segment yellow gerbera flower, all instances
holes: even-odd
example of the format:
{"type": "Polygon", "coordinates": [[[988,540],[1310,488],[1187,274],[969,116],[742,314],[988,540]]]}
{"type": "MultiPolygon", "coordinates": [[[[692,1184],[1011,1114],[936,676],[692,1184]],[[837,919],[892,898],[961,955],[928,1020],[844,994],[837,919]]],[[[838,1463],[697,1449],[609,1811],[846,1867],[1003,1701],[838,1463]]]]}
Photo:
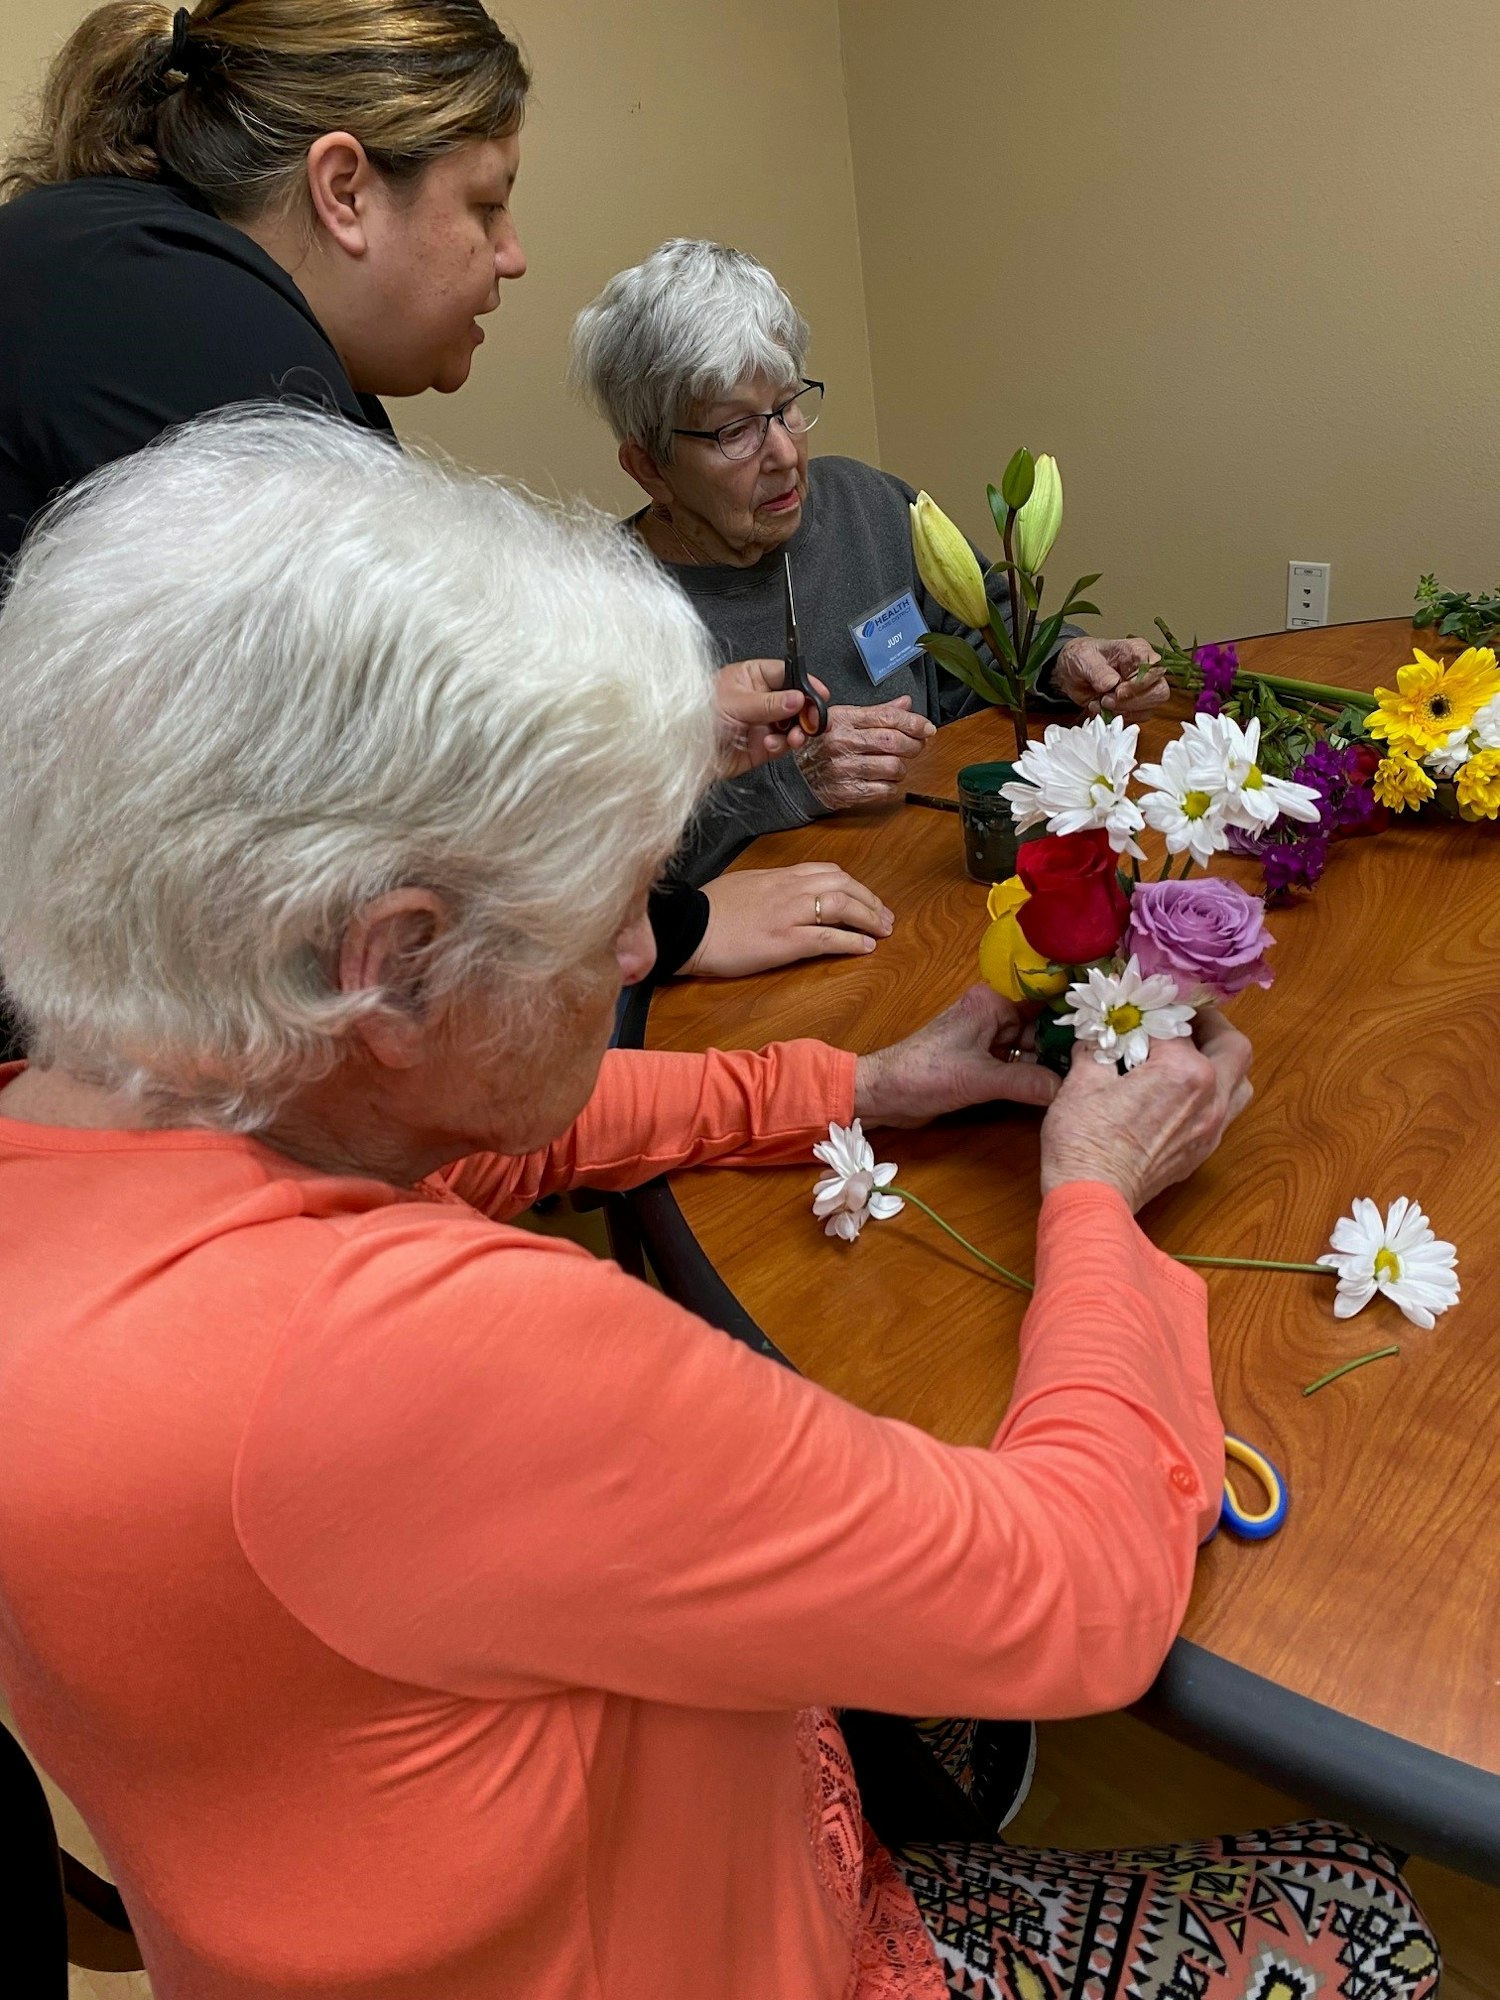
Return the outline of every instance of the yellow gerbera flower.
{"type": "Polygon", "coordinates": [[[1500,815],[1500,748],[1479,751],[1458,770],[1455,783],[1456,796],[1463,818],[1472,819],[1483,817],[1493,819],[1500,815]]]}
{"type": "Polygon", "coordinates": [[[1467,728],[1479,708],[1500,692],[1500,669],[1490,648],[1469,648],[1447,666],[1416,648],[1414,661],[1398,669],[1396,689],[1376,688],[1377,705],[1366,724],[1371,735],[1385,739],[1392,752],[1407,752],[1420,757],[1441,746],[1455,730],[1467,728]]]}
{"type": "Polygon", "coordinates": [[[1373,790],[1377,802],[1393,811],[1415,810],[1433,796],[1436,789],[1434,781],[1413,755],[1403,750],[1397,750],[1383,758],[1374,775],[1373,790]]]}

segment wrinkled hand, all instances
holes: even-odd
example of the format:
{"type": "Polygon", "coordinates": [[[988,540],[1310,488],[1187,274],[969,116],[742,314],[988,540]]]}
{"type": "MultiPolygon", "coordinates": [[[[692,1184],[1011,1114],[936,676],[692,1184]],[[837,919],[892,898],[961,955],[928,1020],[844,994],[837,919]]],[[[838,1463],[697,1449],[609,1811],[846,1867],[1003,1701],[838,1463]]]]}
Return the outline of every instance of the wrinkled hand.
{"type": "MultiPolygon", "coordinates": [[[[751,659],[726,665],[716,677],[716,703],[723,726],[722,774],[730,778],[808,744],[816,728],[816,713],[809,704],[806,708],[798,691],[785,689],[786,661],[777,659],[751,659]]],[[[822,681],[813,681],[826,698],[827,690],[822,681]]]]}
{"type": "Polygon", "coordinates": [[[985,985],[974,985],[950,1007],[903,1041],[857,1060],[854,1114],[871,1126],[917,1126],[946,1113],[995,1100],[1045,1106],[1059,1093],[1059,1079],[1028,1055],[1006,1061],[1004,1052],[1021,1048],[1026,1024],[1020,1010],[985,985]]]}
{"type": "Polygon", "coordinates": [[[831,707],[826,728],[797,753],[797,762],[815,796],[830,810],[896,802],[902,798],[908,764],[935,734],[935,724],[911,711],[911,697],[906,696],[875,707],[831,707]]]}
{"type": "Polygon", "coordinates": [[[1051,671],[1051,684],[1055,691],[1090,715],[1120,715],[1128,721],[1142,719],[1168,700],[1171,692],[1157,654],[1147,641],[1139,638],[1105,641],[1076,636],[1065,643],[1051,671]]]}
{"type": "Polygon", "coordinates": [[[1134,1213],[1166,1188],[1188,1177],[1215,1151],[1227,1126],[1251,1100],[1249,1040],[1212,1008],[1198,1014],[1192,1039],[1154,1042],[1149,1059],[1123,1075],[1080,1050],[1042,1127],[1041,1184],[1044,1194],[1068,1181],[1101,1181],[1116,1187],[1134,1213]]]}
{"type": "Polygon", "coordinates": [[[738,977],[824,955],[856,955],[874,950],[877,940],[890,934],[895,919],[878,897],[833,863],[812,862],[768,870],[737,870],[705,885],[711,913],[702,944],[682,968],[684,974],[713,977],[738,977]]]}

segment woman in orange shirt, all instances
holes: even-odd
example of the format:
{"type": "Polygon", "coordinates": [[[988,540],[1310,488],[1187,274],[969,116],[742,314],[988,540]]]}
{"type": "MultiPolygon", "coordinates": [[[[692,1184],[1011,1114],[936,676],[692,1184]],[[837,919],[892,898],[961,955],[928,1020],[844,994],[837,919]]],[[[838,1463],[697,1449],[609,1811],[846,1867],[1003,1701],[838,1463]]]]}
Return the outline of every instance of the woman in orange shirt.
{"type": "Polygon", "coordinates": [[[972,992],[905,1045],[859,1057],[812,1042],[710,1056],[605,1054],[618,986],[650,969],[645,893],[715,770],[707,637],[684,599],[628,537],[402,457],[334,421],[276,413],[212,419],[95,476],[27,544],[0,622],[0,949],[36,1058],[0,1077],[0,1410],[0,1679],[33,1748],[83,1809],[118,1877],[159,2000],[575,2000],[941,2000],[941,1996],[1430,1994],[1437,1955],[1389,1853],[1322,1823],[1186,1849],[1173,1866],[978,1847],[885,1853],[864,1827],[832,1709],[1050,1717],[1121,1705],[1150,1683],[1176,1630],[1223,1472],[1200,1281],[1149,1246],[1131,1211],[1204,1158],[1248,1095],[1244,1039],[1221,1023],[1122,1077],[1086,1063],[1064,1085],[996,1054],[1021,1024],[996,996],[972,992]],[[537,1195],[580,1182],[617,1188],[684,1161],[802,1162],[830,1119],[907,1124],[990,1098],[1048,1101],[1036,1278],[1013,1401],[990,1451],[957,1449],[854,1408],[746,1351],[610,1265],[503,1224],[537,1195]]]}

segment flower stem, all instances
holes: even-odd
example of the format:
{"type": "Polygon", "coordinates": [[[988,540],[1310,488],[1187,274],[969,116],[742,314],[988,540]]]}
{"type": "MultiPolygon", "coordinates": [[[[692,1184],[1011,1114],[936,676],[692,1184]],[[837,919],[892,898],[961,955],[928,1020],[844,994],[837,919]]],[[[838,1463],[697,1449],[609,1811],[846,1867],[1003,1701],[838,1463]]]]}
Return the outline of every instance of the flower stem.
{"type": "Polygon", "coordinates": [[[1347,1361],[1306,1386],[1301,1393],[1307,1397],[1346,1374],[1371,1362],[1400,1354],[1399,1345],[1392,1344],[1347,1361]]]}
{"type": "Polygon", "coordinates": [[[980,1262],[1015,1287],[1029,1293],[1035,1289],[1031,1283],[989,1257],[944,1220],[928,1204],[905,1187],[892,1183],[883,1192],[897,1196],[915,1206],[980,1262]]]}
{"type": "Polygon", "coordinates": [[[1184,1253],[1166,1252],[1177,1261],[1189,1264],[1224,1268],[1253,1269],[1312,1274],[1327,1277],[1335,1277],[1336,1273],[1330,1267],[1317,1264],[1257,1259],[1192,1255],[1184,1253]]]}

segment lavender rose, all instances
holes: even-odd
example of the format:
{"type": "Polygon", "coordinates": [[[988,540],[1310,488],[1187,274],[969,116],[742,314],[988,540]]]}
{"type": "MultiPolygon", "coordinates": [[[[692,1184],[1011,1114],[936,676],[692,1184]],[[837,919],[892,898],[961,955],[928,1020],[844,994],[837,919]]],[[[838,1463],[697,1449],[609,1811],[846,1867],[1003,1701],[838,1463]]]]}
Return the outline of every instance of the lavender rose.
{"type": "Polygon", "coordinates": [[[1217,877],[1141,884],[1132,894],[1129,924],[1120,950],[1135,955],[1143,975],[1165,974],[1175,979],[1182,999],[1195,1003],[1232,998],[1250,985],[1269,986],[1274,977],[1263,956],[1274,939],[1265,926],[1263,902],[1231,881],[1217,877]]]}

